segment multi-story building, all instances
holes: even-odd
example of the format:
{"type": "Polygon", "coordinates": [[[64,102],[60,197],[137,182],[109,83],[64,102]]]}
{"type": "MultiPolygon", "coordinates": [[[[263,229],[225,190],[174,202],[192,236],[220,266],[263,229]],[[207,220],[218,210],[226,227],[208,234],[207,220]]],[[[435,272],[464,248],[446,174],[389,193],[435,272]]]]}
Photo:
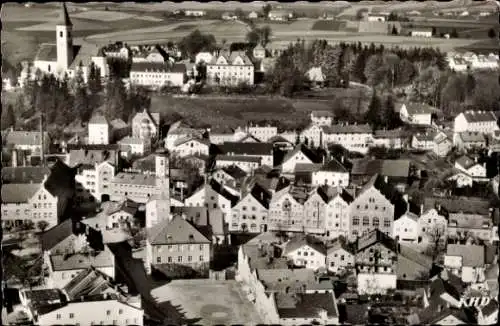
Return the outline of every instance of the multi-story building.
{"type": "Polygon", "coordinates": [[[330,199],[331,195],[334,195],[333,188],[326,186],[321,186],[316,188],[308,194],[308,198],[304,203],[304,220],[302,221],[305,232],[312,233],[321,234],[325,233],[326,223],[327,205],[330,199]]]}
{"type": "Polygon", "coordinates": [[[43,143],[42,140],[41,133],[38,131],[20,131],[8,130],[6,136],[2,135],[5,139],[6,149],[10,147],[14,150],[28,151],[31,155],[40,156],[43,147],[45,153],[48,152],[51,141],[48,132],[43,132],[43,143]]]}
{"type": "Polygon", "coordinates": [[[303,223],[304,217],[304,203],[307,195],[300,196],[292,190],[294,190],[292,186],[288,186],[274,193],[270,203],[269,214],[269,229],[276,231],[285,231],[302,232],[304,227],[303,223]]]}
{"type": "Polygon", "coordinates": [[[411,212],[407,212],[399,218],[394,221],[393,228],[393,235],[396,241],[403,243],[418,243],[420,233],[420,229],[418,221],[419,217],[415,214],[411,212]]]}
{"type": "Polygon", "coordinates": [[[156,63],[161,64],[165,63],[165,58],[160,52],[158,47],[154,45],[154,47],[147,49],[143,49],[143,51],[134,51],[132,59],[132,67],[134,67],[134,64],[139,63],[156,63]]]}
{"type": "Polygon", "coordinates": [[[312,148],[317,147],[321,147],[324,145],[323,132],[321,126],[317,124],[312,123],[302,131],[299,136],[299,141],[312,148]]]}
{"type": "Polygon", "coordinates": [[[378,230],[375,230],[368,233],[364,236],[358,239],[356,248],[355,259],[356,268],[361,272],[392,273],[396,271],[397,264],[398,244],[390,237],[378,230]]]}
{"type": "Polygon", "coordinates": [[[485,281],[485,257],[484,255],[485,251],[484,246],[468,244],[464,245],[460,244],[448,244],[446,248],[446,253],[444,257],[444,266],[451,270],[452,273],[460,277],[464,283],[469,284],[481,283],[485,281]]]}
{"type": "Polygon", "coordinates": [[[99,163],[94,163],[93,165],[87,164],[78,165],[76,176],[75,174],[76,188],[76,197],[75,199],[77,203],[89,201],[94,201],[101,202],[109,199],[111,192],[111,183],[115,173],[115,166],[108,161],[106,161],[99,163]]]}
{"type": "Polygon", "coordinates": [[[145,109],[141,112],[137,112],[132,120],[132,137],[136,138],[147,139],[158,139],[160,124],[160,113],[152,113],[145,109]]]}
{"type": "Polygon", "coordinates": [[[248,142],[226,142],[218,146],[223,153],[230,156],[234,155],[239,156],[246,156],[250,157],[261,158],[261,164],[266,165],[270,167],[274,167],[273,154],[273,145],[268,143],[248,142]]]}
{"type": "Polygon", "coordinates": [[[461,113],[455,118],[454,123],[454,133],[465,132],[463,131],[478,132],[487,134],[491,134],[500,129],[497,122],[497,118],[493,111],[467,111],[461,113]]]}
{"type": "MultiPolygon", "coordinates": [[[[44,229],[57,225],[67,208],[69,203],[73,196],[75,187],[74,176],[74,172],[70,168],[60,161],[57,161],[51,168],[49,173],[44,175],[42,180],[33,180],[30,176],[6,182],[6,178],[2,178],[3,183],[1,191],[2,201],[2,227],[15,227],[20,226],[28,222],[32,222],[36,228],[40,228],[39,222],[43,221],[47,222],[44,229]]],[[[11,168],[12,171],[19,168],[11,168]]]]}
{"type": "Polygon", "coordinates": [[[180,157],[184,157],[194,155],[203,155],[208,156],[210,148],[210,143],[207,139],[199,138],[192,136],[188,136],[184,138],[180,138],[175,141],[171,152],[176,155],[180,157]]]}
{"type": "Polygon", "coordinates": [[[217,57],[213,57],[211,61],[207,63],[207,79],[209,83],[217,85],[231,85],[235,86],[242,83],[250,85],[254,85],[254,65],[248,56],[243,51],[235,51],[229,54],[222,53],[217,57]]]}
{"type": "Polygon", "coordinates": [[[353,201],[353,197],[344,189],[337,187],[335,193],[331,195],[331,199],[330,199],[326,208],[327,209],[326,216],[326,223],[325,221],[326,230],[325,237],[330,239],[335,238],[341,236],[348,237],[350,230],[350,205],[353,201]]]}
{"type": "Polygon", "coordinates": [[[231,232],[238,231],[254,233],[261,232],[267,232],[268,226],[268,218],[269,206],[272,194],[257,183],[256,183],[248,193],[242,196],[241,200],[231,208],[231,221],[229,224],[229,229],[231,232]]]}
{"type": "Polygon", "coordinates": [[[310,115],[311,121],[314,124],[320,126],[328,126],[332,125],[334,117],[334,115],[331,111],[317,110],[316,111],[312,111],[310,115]]]}
{"type": "Polygon", "coordinates": [[[194,227],[190,222],[179,216],[174,216],[173,218],[162,222],[149,232],[147,242],[147,249],[148,263],[154,267],[158,267],[162,265],[173,266],[178,265],[183,266],[187,266],[203,274],[208,274],[209,264],[212,258],[211,240],[209,239],[194,227]]]}
{"type": "Polygon", "coordinates": [[[261,165],[262,158],[253,156],[241,155],[217,155],[215,158],[215,163],[217,168],[220,168],[232,166],[236,166],[238,167],[247,173],[251,173],[253,171],[259,168],[261,165]]]}
{"type": "Polygon", "coordinates": [[[285,10],[271,10],[268,14],[268,19],[272,21],[287,21],[293,18],[293,13],[285,10]]]}
{"type": "Polygon", "coordinates": [[[371,127],[367,124],[359,125],[348,125],[336,124],[338,125],[326,126],[323,127],[323,141],[324,145],[333,144],[339,144],[348,150],[354,152],[358,152],[364,154],[368,152],[369,147],[373,141],[373,135],[371,127]]]}
{"type": "Polygon", "coordinates": [[[477,162],[477,159],[473,159],[465,155],[455,160],[455,168],[470,176],[474,181],[481,182],[487,182],[490,180],[487,177],[486,164],[481,164],[477,162]]]}
{"type": "Polygon", "coordinates": [[[488,242],[492,240],[495,235],[492,233],[497,230],[493,230],[494,224],[491,218],[488,215],[459,213],[450,213],[448,219],[447,236],[454,239],[462,240],[466,239],[470,236],[477,239],[488,242]]]}
{"type": "Polygon", "coordinates": [[[373,145],[377,147],[383,147],[391,149],[400,149],[407,145],[407,139],[408,137],[403,130],[399,129],[394,130],[375,130],[373,137],[373,145]]]}
{"type": "Polygon", "coordinates": [[[304,267],[310,269],[317,270],[325,267],[326,259],[326,248],[322,242],[308,235],[297,235],[284,244],[284,251],[283,255],[292,261],[295,266],[304,267]]]}
{"type": "Polygon", "coordinates": [[[329,244],[327,248],[326,265],[328,270],[336,274],[341,273],[347,270],[351,269],[355,267],[355,256],[352,249],[346,243],[346,242],[340,239],[336,239],[333,243],[329,244]]]}
{"type": "Polygon", "coordinates": [[[367,234],[373,230],[379,230],[388,236],[392,236],[393,228],[393,224],[395,216],[395,201],[392,197],[394,194],[394,190],[387,182],[387,180],[379,175],[374,175],[363,187],[356,196],[350,206],[350,237],[354,238],[367,234]]]}
{"type": "Polygon", "coordinates": [[[99,114],[95,114],[90,120],[88,124],[88,144],[92,145],[96,144],[101,145],[105,145],[110,144],[111,129],[108,121],[103,115],[99,114]]]}
{"type": "Polygon", "coordinates": [[[430,126],[432,122],[432,115],[435,111],[435,108],[425,104],[411,102],[413,103],[403,103],[401,106],[399,111],[401,120],[408,123],[417,125],[421,125],[430,126]]]}
{"type": "Polygon", "coordinates": [[[187,77],[186,68],[185,64],[177,64],[169,65],[163,62],[134,62],[131,67],[130,74],[130,80],[132,84],[154,88],[160,88],[165,86],[180,87],[184,85],[187,77]]]}
{"type": "Polygon", "coordinates": [[[111,183],[110,199],[114,201],[121,201],[127,199],[127,198],[139,203],[146,203],[151,198],[169,191],[169,174],[168,159],[165,154],[157,153],[155,156],[155,173],[151,173],[145,174],[133,172],[120,172],[113,177],[111,183]]]}
{"type": "Polygon", "coordinates": [[[283,159],[281,166],[282,173],[287,174],[294,174],[295,170],[297,164],[310,164],[317,163],[317,158],[315,154],[306,146],[302,144],[299,144],[291,151],[287,153],[283,159]]]}
{"type": "Polygon", "coordinates": [[[438,132],[433,141],[434,142],[433,151],[437,156],[441,157],[445,157],[452,150],[453,144],[452,140],[443,132],[438,132]]]}
{"type": "Polygon", "coordinates": [[[464,151],[475,149],[483,149],[487,147],[487,139],[483,133],[477,132],[466,131],[464,132],[454,133],[454,144],[459,150],[464,151]]]}
{"type": "Polygon", "coordinates": [[[339,161],[334,158],[332,158],[329,162],[325,163],[322,167],[312,172],[311,178],[313,186],[325,185],[329,185],[335,187],[339,186],[342,187],[347,187],[349,184],[349,172],[339,161]]]}
{"type": "Polygon", "coordinates": [[[278,134],[278,128],[270,125],[264,126],[254,125],[252,124],[247,127],[247,131],[248,133],[262,142],[266,142],[270,139],[278,134]]]}

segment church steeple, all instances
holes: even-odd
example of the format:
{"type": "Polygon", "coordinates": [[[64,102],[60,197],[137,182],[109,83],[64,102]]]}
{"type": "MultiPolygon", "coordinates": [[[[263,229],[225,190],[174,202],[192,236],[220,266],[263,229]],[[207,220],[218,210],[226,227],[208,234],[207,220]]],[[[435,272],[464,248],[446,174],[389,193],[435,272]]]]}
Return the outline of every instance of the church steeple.
{"type": "Polygon", "coordinates": [[[62,7],[59,18],[56,25],[57,55],[57,64],[59,72],[63,72],[67,70],[73,61],[74,57],[73,48],[72,35],[72,25],[65,3],[62,3],[62,7]]]}
{"type": "Polygon", "coordinates": [[[72,23],[69,16],[65,2],[63,2],[62,5],[62,9],[59,16],[57,24],[59,26],[72,26],[72,23]]]}

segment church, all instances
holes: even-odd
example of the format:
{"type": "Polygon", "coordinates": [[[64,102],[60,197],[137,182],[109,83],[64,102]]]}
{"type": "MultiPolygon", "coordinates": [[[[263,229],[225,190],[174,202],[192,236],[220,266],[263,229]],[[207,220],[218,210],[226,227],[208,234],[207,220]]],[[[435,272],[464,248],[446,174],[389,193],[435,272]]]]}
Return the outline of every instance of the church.
{"type": "Polygon", "coordinates": [[[75,77],[78,70],[81,67],[83,78],[86,83],[90,70],[90,65],[92,62],[100,69],[101,77],[105,79],[108,75],[108,67],[106,62],[106,58],[103,52],[98,46],[91,44],[74,45],[72,33],[73,31],[73,25],[69,16],[65,3],[63,3],[59,17],[56,23],[56,43],[47,43],[41,44],[32,65],[26,64],[23,68],[20,79],[22,88],[23,82],[27,77],[34,79],[37,70],[46,74],[53,74],[57,77],[63,77],[66,73],[70,79],[75,77]]]}

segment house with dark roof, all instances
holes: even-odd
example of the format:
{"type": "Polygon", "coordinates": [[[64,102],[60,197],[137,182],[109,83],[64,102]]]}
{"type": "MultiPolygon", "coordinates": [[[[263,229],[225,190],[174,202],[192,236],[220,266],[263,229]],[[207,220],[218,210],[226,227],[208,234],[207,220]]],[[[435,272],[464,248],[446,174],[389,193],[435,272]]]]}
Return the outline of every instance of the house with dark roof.
{"type": "Polygon", "coordinates": [[[326,248],[322,241],[309,235],[297,235],[284,244],[284,250],[283,255],[292,261],[295,266],[304,267],[310,269],[317,270],[325,267],[326,261],[326,248]]]}
{"type": "Polygon", "coordinates": [[[349,151],[365,154],[367,153],[369,148],[373,142],[373,135],[372,128],[367,124],[346,124],[340,123],[329,126],[322,126],[322,141],[324,145],[339,144],[349,151]]]}
{"type": "Polygon", "coordinates": [[[483,245],[473,245],[469,244],[465,245],[459,244],[448,244],[446,248],[446,253],[444,257],[444,265],[450,270],[457,275],[460,275],[463,282],[469,284],[481,283],[485,281],[485,250],[483,245]]]}
{"type": "Polygon", "coordinates": [[[262,164],[262,158],[253,156],[243,155],[228,155],[220,154],[215,156],[215,168],[221,168],[229,166],[237,166],[241,169],[247,173],[250,173],[255,170],[259,168],[262,164]]]}
{"type": "Polygon", "coordinates": [[[217,181],[222,184],[227,184],[233,186],[239,187],[247,176],[247,173],[237,166],[225,166],[227,167],[217,169],[212,172],[212,177],[217,181]]]}
{"type": "Polygon", "coordinates": [[[132,137],[136,138],[149,139],[158,139],[159,135],[160,123],[160,114],[156,112],[151,112],[145,108],[142,112],[137,112],[134,116],[132,120],[132,137]]]}
{"type": "Polygon", "coordinates": [[[385,159],[386,160],[378,159],[352,159],[351,178],[351,182],[358,185],[363,184],[369,180],[374,174],[379,174],[387,178],[388,182],[401,189],[407,188],[409,182],[411,166],[410,160],[404,159],[397,159],[393,160],[385,159]]]}
{"type": "Polygon", "coordinates": [[[273,145],[269,143],[251,142],[225,142],[218,146],[221,152],[226,155],[239,155],[253,157],[261,158],[261,164],[266,165],[272,167],[274,166],[273,157],[273,145]]]}
{"type": "Polygon", "coordinates": [[[43,132],[43,142],[42,139],[42,134],[38,131],[19,131],[9,130],[6,135],[5,140],[5,144],[6,148],[12,148],[13,150],[17,150],[28,151],[32,155],[39,156],[43,148],[45,153],[48,153],[49,147],[51,143],[51,140],[48,132],[43,132]]]}
{"type": "Polygon", "coordinates": [[[397,259],[397,268],[396,266],[398,280],[423,280],[428,279],[431,271],[432,265],[432,258],[421,253],[413,249],[405,244],[400,244],[399,247],[397,259]]]}
{"type": "Polygon", "coordinates": [[[419,243],[420,229],[418,219],[419,221],[419,216],[409,211],[408,211],[397,219],[394,220],[393,229],[393,235],[396,240],[401,243],[419,243]]]}
{"type": "Polygon", "coordinates": [[[229,51],[222,51],[218,56],[214,56],[210,62],[207,62],[207,79],[211,84],[220,85],[237,85],[242,82],[250,85],[254,85],[254,77],[255,69],[254,64],[249,57],[244,51],[234,51],[229,53],[229,51]]]}
{"type": "Polygon", "coordinates": [[[458,149],[462,151],[466,151],[474,149],[481,149],[487,147],[487,138],[485,134],[480,132],[474,131],[466,131],[462,132],[454,133],[454,140],[453,138],[454,145],[458,149]]]}
{"type": "MultiPolygon", "coordinates": [[[[20,183],[12,183],[4,184],[1,189],[2,203],[2,225],[5,227],[19,226],[28,221],[34,222],[35,227],[40,228],[39,221],[44,221],[48,223],[44,229],[57,225],[62,218],[73,197],[75,191],[74,170],[70,168],[58,159],[55,164],[49,169],[49,173],[45,174],[42,180],[35,183],[31,180],[27,181],[24,177],[18,178],[10,178],[20,183]]],[[[10,177],[20,177],[18,174],[13,167],[8,173],[10,177]]],[[[7,173],[3,176],[7,179],[7,173]]],[[[32,171],[39,172],[47,170],[32,171]]]]}
{"type": "Polygon", "coordinates": [[[272,196],[270,192],[258,183],[255,183],[247,193],[242,195],[242,198],[231,208],[230,222],[228,222],[229,228],[230,231],[235,232],[239,231],[253,233],[262,232],[266,232],[268,228],[268,219],[269,207],[272,196]]]}
{"type": "Polygon", "coordinates": [[[486,163],[481,164],[477,160],[477,158],[472,158],[466,155],[456,159],[454,167],[458,170],[462,172],[471,177],[473,181],[480,182],[488,182],[486,167],[486,163]]]}
{"type": "Polygon", "coordinates": [[[329,161],[325,163],[318,169],[312,172],[312,185],[314,186],[327,185],[335,187],[339,186],[341,187],[345,187],[349,185],[349,172],[341,162],[332,157],[329,161]]]}
{"type": "Polygon", "coordinates": [[[336,273],[341,273],[347,270],[355,268],[355,253],[352,247],[348,245],[344,237],[339,237],[330,242],[326,244],[327,248],[326,265],[327,269],[331,272],[336,273]]]}
{"type": "Polygon", "coordinates": [[[308,147],[303,144],[299,144],[291,151],[287,153],[283,159],[281,166],[282,173],[287,174],[294,174],[295,170],[297,164],[307,164],[320,163],[318,157],[308,147]]]}
{"type": "Polygon", "coordinates": [[[208,272],[208,265],[212,258],[212,242],[192,224],[186,219],[181,216],[176,215],[169,219],[161,222],[156,226],[148,230],[148,234],[147,241],[149,245],[147,254],[150,265],[163,271],[168,271],[169,267],[178,266],[202,272],[208,272]]]}
{"type": "Polygon", "coordinates": [[[472,132],[477,132],[485,134],[491,134],[500,129],[498,125],[498,118],[493,111],[473,111],[469,110],[461,113],[455,117],[454,126],[454,133],[458,133],[467,131],[472,132]]]}
{"type": "Polygon", "coordinates": [[[408,123],[418,125],[425,125],[430,126],[432,122],[432,114],[435,113],[436,109],[424,103],[419,103],[411,102],[409,103],[404,103],[400,105],[399,111],[401,120],[408,123]]]}
{"type": "Polygon", "coordinates": [[[387,178],[375,173],[371,178],[356,194],[354,201],[350,205],[350,237],[354,238],[364,235],[373,230],[379,230],[388,236],[392,236],[394,219],[402,215],[406,210],[407,205],[402,196],[393,186],[389,184],[387,178]]]}
{"type": "Polygon", "coordinates": [[[379,147],[387,148],[392,149],[400,149],[408,146],[410,135],[405,130],[401,129],[397,129],[393,130],[375,130],[373,137],[373,145],[379,147]]]}

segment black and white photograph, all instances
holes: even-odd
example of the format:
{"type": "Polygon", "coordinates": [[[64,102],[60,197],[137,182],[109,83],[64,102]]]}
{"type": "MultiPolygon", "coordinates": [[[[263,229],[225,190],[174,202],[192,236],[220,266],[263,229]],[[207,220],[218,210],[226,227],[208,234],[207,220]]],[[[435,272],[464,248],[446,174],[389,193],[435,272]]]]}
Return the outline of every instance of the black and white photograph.
{"type": "Polygon", "coordinates": [[[8,2],[1,3],[1,257],[1,324],[11,326],[157,326],[286,325],[498,325],[499,302],[500,150],[500,4],[499,0],[397,1],[342,1],[8,2]]]}

